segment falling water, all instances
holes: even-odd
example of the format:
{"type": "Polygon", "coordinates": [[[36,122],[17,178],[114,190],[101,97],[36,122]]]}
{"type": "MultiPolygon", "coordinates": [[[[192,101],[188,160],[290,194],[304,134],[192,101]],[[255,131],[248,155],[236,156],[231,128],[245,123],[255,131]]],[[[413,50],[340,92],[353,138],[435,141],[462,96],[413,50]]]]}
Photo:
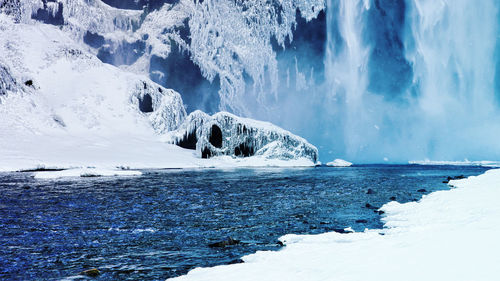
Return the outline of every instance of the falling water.
{"type": "Polygon", "coordinates": [[[499,95],[495,82],[498,78],[499,32],[499,2],[495,0],[472,1],[466,0],[407,0],[404,4],[402,42],[400,49],[404,56],[398,63],[410,66],[408,84],[404,83],[406,73],[388,72],[389,62],[374,59],[376,53],[373,33],[377,30],[378,26],[370,26],[371,9],[381,9],[390,1],[378,0],[328,0],[328,37],[325,63],[329,98],[336,100],[338,118],[342,118],[342,128],[332,128],[332,130],[341,130],[345,148],[344,157],[361,161],[405,161],[413,159],[434,159],[451,160],[500,158],[500,148],[497,139],[500,134],[499,95]],[[404,87],[397,91],[392,88],[378,88],[369,86],[378,83],[370,72],[379,71],[386,74],[375,78],[381,80],[386,79],[401,80],[404,87]]]}

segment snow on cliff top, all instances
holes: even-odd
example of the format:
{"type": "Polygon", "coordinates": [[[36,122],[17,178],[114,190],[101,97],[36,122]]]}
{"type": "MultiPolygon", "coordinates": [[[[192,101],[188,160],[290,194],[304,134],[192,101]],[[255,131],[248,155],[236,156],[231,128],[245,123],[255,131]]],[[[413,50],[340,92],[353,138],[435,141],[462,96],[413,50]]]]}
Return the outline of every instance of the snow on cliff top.
{"type": "Polygon", "coordinates": [[[240,264],[219,266],[212,268],[197,268],[185,275],[171,280],[340,280],[344,281],[375,280],[414,281],[429,280],[497,280],[500,275],[499,263],[500,209],[498,202],[500,195],[500,170],[491,170],[480,176],[449,182],[456,188],[446,191],[439,191],[423,197],[420,201],[403,204],[391,202],[383,206],[385,228],[378,230],[367,230],[361,233],[341,234],[336,232],[317,235],[287,235],[280,238],[287,246],[280,251],[261,252],[243,257],[244,263],[240,264]]]}

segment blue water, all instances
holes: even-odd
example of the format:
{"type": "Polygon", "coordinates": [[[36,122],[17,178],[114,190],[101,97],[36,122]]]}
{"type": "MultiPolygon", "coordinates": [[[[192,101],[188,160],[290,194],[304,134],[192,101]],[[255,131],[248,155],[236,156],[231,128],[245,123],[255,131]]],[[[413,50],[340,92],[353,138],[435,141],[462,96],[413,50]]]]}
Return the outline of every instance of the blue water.
{"type": "Polygon", "coordinates": [[[300,169],[171,170],[145,171],[142,177],[116,178],[92,178],[53,180],[34,180],[31,173],[0,173],[0,280],[53,280],[74,276],[83,270],[96,267],[102,272],[97,280],[160,280],[184,274],[192,268],[237,262],[244,255],[260,250],[279,250],[278,237],[289,233],[306,234],[321,233],[351,226],[356,230],[382,227],[379,215],[364,205],[382,206],[393,196],[400,202],[418,200],[423,194],[448,188],[442,181],[450,176],[482,174],[487,168],[475,167],[423,166],[403,165],[397,166],[374,165],[346,168],[323,167],[300,169]],[[209,248],[208,244],[223,240],[229,236],[242,241],[241,244],[224,248],[209,248]],[[367,189],[372,189],[374,194],[367,194],[367,189]],[[367,223],[355,223],[365,219],[367,223]],[[426,188],[426,193],[417,191],[426,188]]]}

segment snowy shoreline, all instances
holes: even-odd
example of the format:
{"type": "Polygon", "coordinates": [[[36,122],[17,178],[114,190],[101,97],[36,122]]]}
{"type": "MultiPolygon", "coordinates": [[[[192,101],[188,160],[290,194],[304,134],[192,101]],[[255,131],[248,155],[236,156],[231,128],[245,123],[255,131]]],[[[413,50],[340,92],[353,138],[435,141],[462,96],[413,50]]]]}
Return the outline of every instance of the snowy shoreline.
{"type": "Polygon", "coordinates": [[[221,156],[208,159],[201,159],[193,157],[183,159],[191,162],[177,163],[173,162],[171,163],[165,162],[155,166],[155,163],[149,164],[142,163],[129,165],[101,165],[79,164],[29,164],[25,163],[21,164],[17,163],[0,163],[0,173],[9,172],[19,172],[34,173],[34,177],[38,179],[47,179],[65,177],[89,177],[112,176],[139,176],[143,173],[139,170],[189,169],[216,169],[239,168],[304,168],[315,167],[314,163],[308,159],[302,158],[290,160],[270,159],[256,156],[245,158],[235,158],[227,156],[221,156]]]}
{"type": "Polygon", "coordinates": [[[422,197],[419,201],[402,204],[395,202],[386,203],[381,209],[385,212],[383,229],[374,229],[356,233],[342,234],[334,232],[316,235],[285,235],[279,239],[287,246],[279,251],[264,251],[242,257],[244,264],[225,265],[208,268],[197,268],[184,275],[170,280],[496,280],[500,273],[498,268],[500,244],[496,242],[500,232],[500,206],[496,199],[500,193],[500,169],[495,169],[466,179],[449,181],[450,190],[438,191],[422,197]]]}

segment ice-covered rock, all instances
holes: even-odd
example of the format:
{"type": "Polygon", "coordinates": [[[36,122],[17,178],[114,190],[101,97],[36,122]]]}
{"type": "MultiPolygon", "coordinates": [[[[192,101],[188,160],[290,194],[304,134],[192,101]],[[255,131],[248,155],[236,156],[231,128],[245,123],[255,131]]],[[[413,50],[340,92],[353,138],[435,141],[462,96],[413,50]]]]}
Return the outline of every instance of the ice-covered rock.
{"type": "Polygon", "coordinates": [[[180,94],[171,89],[167,89],[149,81],[143,80],[135,82],[135,86],[132,90],[131,102],[136,105],[139,110],[144,114],[148,115],[148,118],[151,124],[157,133],[160,134],[177,129],[187,115],[180,94]]]}
{"type": "Polygon", "coordinates": [[[2,65],[1,61],[0,63],[0,97],[3,96],[7,95],[8,92],[15,91],[18,87],[16,80],[14,79],[10,73],[9,68],[6,66],[2,65]]]}
{"type": "Polygon", "coordinates": [[[269,159],[276,159],[289,160],[302,158],[306,158],[315,163],[318,157],[318,150],[304,139],[276,126],[269,123],[238,117],[232,114],[225,112],[220,112],[210,116],[202,111],[195,111],[189,115],[179,129],[168,134],[171,142],[188,149],[195,149],[200,157],[205,158],[226,155],[238,157],[260,156],[269,159]]]}
{"type": "Polygon", "coordinates": [[[336,159],[332,161],[327,163],[326,165],[328,166],[335,167],[348,167],[352,165],[352,163],[341,159],[336,159]]]}

